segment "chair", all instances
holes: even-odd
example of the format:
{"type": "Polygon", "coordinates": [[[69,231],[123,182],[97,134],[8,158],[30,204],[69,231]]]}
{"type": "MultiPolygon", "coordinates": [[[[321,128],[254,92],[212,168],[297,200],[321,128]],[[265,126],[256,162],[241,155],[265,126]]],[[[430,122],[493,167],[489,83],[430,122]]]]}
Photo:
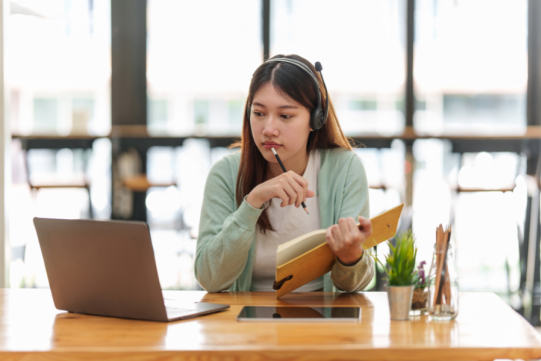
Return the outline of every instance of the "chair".
{"type": "MultiPolygon", "coordinates": [[[[28,160],[28,151],[32,149],[61,149],[65,148],[74,149],[92,149],[93,139],[75,139],[75,140],[77,144],[73,144],[74,139],[66,139],[70,143],[68,144],[62,139],[47,139],[46,143],[39,139],[24,139],[22,142],[22,148],[25,152],[24,159],[24,164],[28,183],[35,201],[37,193],[40,189],[65,188],[81,188],[86,190],[88,194],[89,202],[88,210],[90,219],[93,219],[93,211],[90,188],[90,183],[84,174],[81,179],[75,179],[65,182],[55,179],[50,179],[38,181],[34,181],[31,176],[31,171],[28,160]],[[75,145],[73,148],[69,146],[75,145]]],[[[87,160],[84,159],[83,167],[86,171],[87,165],[87,160]]]]}
{"type": "Polygon", "coordinates": [[[113,218],[146,221],[146,211],[145,200],[148,189],[152,187],[163,187],[176,186],[177,182],[164,182],[166,183],[153,182],[148,179],[147,175],[142,172],[142,162],[141,157],[135,148],[130,148],[118,156],[114,162],[113,169],[113,218]]]}

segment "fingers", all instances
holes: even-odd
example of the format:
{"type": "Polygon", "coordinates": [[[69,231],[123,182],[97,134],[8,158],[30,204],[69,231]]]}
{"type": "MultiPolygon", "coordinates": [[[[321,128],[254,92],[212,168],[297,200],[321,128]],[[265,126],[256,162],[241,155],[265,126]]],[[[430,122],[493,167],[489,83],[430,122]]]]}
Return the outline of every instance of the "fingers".
{"type": "Polygon", "coordinates": [[[350,236],[349,238],[350,232],[349,227],[346,219],[344,218],[340,218],[338,222],[339,228],[340,228],[341,234],[344,239],[342,240],[346,241],[346,238],[348,238],[347,241],[349,241],[350,236]]]}
{"type": "Polygon", "coordinates": [[[306,198],[310,198],[315,196],[315,192],[308,190],[308,181],[301,176],[292,171],[285,172],[272,180],[272,188],[270,197],[276,198],[280,198],[282,201],[281,207],[284,207],[288,205],[295,205],[298,209],[302,202],[306,201],[306,198]]]}
{"type": "Polygon", "coordinates": [[[292,178],[288,178],[289,184],[294,190],[296,193],[295,207],[299,207],[301,203],[305,200],[304,189],[296,180],[292,178]]]}
{"type": "Polygon", "coordinates": [[[353,217],[348,217],[347,220],[348,225],[350,233],[354,235],[355,243],[356,247],[355,248],[358,255],[362,254],[364,250],[362,246],[363,243],[365,242],[369,235],[368,236],[362,233],[359,229],[353,217]]]}
{"type": "Polygon", "coordinates": [[[282,201],[283,201],[281,206],[283,207],[294,204],[298,196],[297,192],[293,189],[291,185],[286,181],[285,183],[280,185],[287,196],[287,200],[282,199],[282,201]]]}
{"type": "MultiPolygon", "coordinates": [[[[340,261],[346,264],[353,263],[358,260],[359,257],[362,253],[362,243],[358,242],[358,237],[351,233],[349,229],[349,222],[345,219],[340,219],[338,223],[328,228],[326,234],[326,239],[330,249],[340,261]],[[342,229],[346,229],[347,230],[343,233],[342,229]]],[[[361,232],[356,228],[357,235],[361,232]]]]}
{"type": "Polygon", "coordinates": [[[361,234],[352,217],[347,218],[343,218],[339,219],[339,224],[342,236],[342,243],[344,247],[349,248],[357,248],[358,244],[363,240],[361,234]]]}
{"type": "Polygon", "coordinates": [[[350,218],[343,218],[339,219],[338,226],[340,227],[341,235],[342,236],[340,240],[341,246],[345,248],[357,250],[361,245],[365,238],[361,234],[353,218],[349,217],[350,218]]]}
{"type": "Polygon", "coordinates": [[[332,227],[327,228],[326,235],[327,244],[328,244],[330,248],[334,253],[335,248],[336,248],[335,244],[335,240],[332,233],[332,228],[334,227],[330,226],[332,227]]]}
{"type": "Polygon", "coordinates": [[[358,216],[360,224],[362,227],[362,232],[366,238],[370,236],[372,233],[372,225],[370,219],[362,218],[364,217],[358,216]]]}
{"type": "Polygon", "coordinates": [[[302,201],[305,202],[306,200],[306,194],[308,190],[308,184],[309,184],[307,180],[301,176],[293,172],[292,172],[295,180],[300,186],[302,189],[302,201]]]}
{"type": "Polygon", "coordinates": [[[339,247],[343,242],[341,229],[339,225],[334,225],[330,227],[332,235],[335,240],[336,247],[339,247]]]}
{"type": "Polygon", "coordinates": [[[279,190],[278,190],[276,195],[275,197],[280,199],[282,200],[281,207],[284,207],[289,204],[290,200],[290,198],[288,194],[282,189],[281,189],[279,190]]]}
{"type": "Polygon", "coordinates": [[[355,220],[351,217],[349,217],[345,220],[347,221],[348,229],[351,234],[355,234],[358,230],[358,228],[355,222],[355,220]]]}
{"type": "Polygon", "coordinates": [[[301,202],[305,202],[307,197],[308,187],[309,184],[307,180],[298,174],[292,171],[290,171],[286,173],[290,178],[291,180],[300,186],[302,190],[301,192],[302,196],[299,201],[297,207],[301,202]]]}
{"type": "MultiPolygon", "coordinates": [[[[348,218],[342,218],[338,220],[338,224],[333,225],[327,229],[326,236],[327,242],[330,248],[340,261],[346,265],[353,264],[359,260],[359,258],[363,253],[363,249],[362,245],[368,236],[365,236],[365,233],[360,231],[355,222],[354,218],[350,217],[348,218]]],[[[362,223],[367,227],[367,231],[371,233],[371,225],[369,220],[362,219],[362,223]]]]}

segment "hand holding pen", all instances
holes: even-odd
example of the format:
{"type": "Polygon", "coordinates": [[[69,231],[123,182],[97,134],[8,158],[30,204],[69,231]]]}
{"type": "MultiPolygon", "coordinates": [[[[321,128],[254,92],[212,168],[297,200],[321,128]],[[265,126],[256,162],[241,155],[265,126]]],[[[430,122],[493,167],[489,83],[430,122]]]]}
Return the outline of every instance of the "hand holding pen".
{"type": "MultiPolygon", "coordinates": [[[[284,173],[287,173],[287,171],[281,160],[279,156],[274,148],[271,148],[272,151],[278,162],[284,173]]],[[[301,204],[303,208],[306,212],[308,214],[309,214],[308,210],[304,202],[304,200],[301,204]]]]}
{"type": "MultiPolygon", "coordinates": [[[[282,200],[281,207],[284,207],[290,205],[294,205],[298,208],[302,205],[308,214],[304,201],[308,198],[314,197],[315,193],[308,189],[308,182],[306,179],[292,171],[284,171],[286,172],[258,185],[247,196],[246,200],[253,208],[261,208],[264,203],[273,198],[278,198],[282,200]]],[[[282,163],[281,165],[283,170],[286,170],[282,163]]],[[[279,163],[281,163],[278,156],[279,163]]]]}

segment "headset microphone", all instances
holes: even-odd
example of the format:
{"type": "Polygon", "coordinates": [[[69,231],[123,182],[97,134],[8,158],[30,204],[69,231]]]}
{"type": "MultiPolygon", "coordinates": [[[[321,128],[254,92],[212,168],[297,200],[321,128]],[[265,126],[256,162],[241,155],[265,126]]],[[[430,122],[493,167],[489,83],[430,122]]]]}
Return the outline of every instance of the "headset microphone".
{"type": "MultiPolygon", "coordinates": [[[[319,128],[316,129],[320,129],[325,123],[328,115],[329,105],[329,98],[328,93],[325,82],[323,76],[321,72],[323,68],[320,62],[315,62],[315,68],[318,73],[319,71],[324,86],[326,99],[325,110],[324,114],[322,114],[321,124],[319,128]]],[[[319,86],[318,89],[319,91],[319,86]]]]}

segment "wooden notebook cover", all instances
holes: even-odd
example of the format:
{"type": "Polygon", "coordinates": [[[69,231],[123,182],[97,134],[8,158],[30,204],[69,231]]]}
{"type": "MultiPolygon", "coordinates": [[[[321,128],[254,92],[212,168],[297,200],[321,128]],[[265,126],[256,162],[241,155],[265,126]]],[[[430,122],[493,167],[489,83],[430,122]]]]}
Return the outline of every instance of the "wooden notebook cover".
{"type": "MultiPolygon", "coordinates": [[[[278,282],[283,279],[292,276],[290,280],[285,281],[280,288],[276,292],[277,299],[278,298],[294,290],[323,275],[331,270],[335,261],[335,257],[333,253],[326,242],[282,265],[277,267],[276,274],[276,281],[278,282]]],[[[402,204],[371,219],[372,227],[372,234],[363,244],[363,248],[367,250],[372,247],[391,238],[396,234],[398,223],[403,206],[402,204]]]]}

